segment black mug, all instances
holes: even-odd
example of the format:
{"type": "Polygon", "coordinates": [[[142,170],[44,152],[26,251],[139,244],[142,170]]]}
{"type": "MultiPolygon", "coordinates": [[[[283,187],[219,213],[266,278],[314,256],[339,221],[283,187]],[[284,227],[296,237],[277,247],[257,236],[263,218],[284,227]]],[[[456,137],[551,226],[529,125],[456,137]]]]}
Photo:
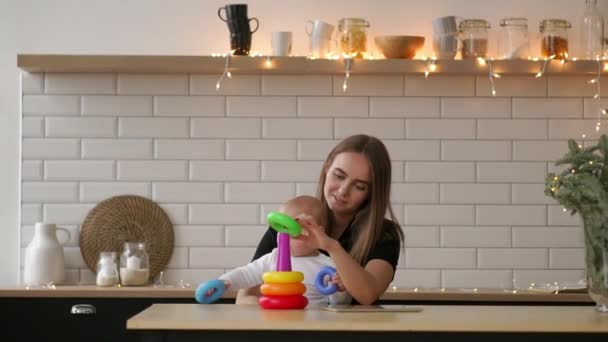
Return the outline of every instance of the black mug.
{"type": "Polygon", "coordinates": [[[248,4],[230,4],[219,8],[218,11],[218,16],[222,21],[226,22],[232,20],[247,20],[248,16],[247,17],[247,12],[248,4]],[[224,10],[226,17],[222,17],[222,10],[224,10]]]}
{"type": "Polygon", "coordinates": [[[251,33],[242,33],[244,34],[236,33],[232,33],[230,36],[230,41],[231,49],[234,55],[249,55],[251,47],[251,33]]]}
{"type": "Polygon", "coordinates": [[[230,33],[230,45],[234,55],[248,55],[251,47],[252,34],[258,30],[259,26],[259,22],[257,18],[248,18],[247,13],[247,4],[231,4],[218,8],[218,17],[223,21],[227,23],[230,33]],[[254,20],[256,24],[255,29],[251,30],[250,22],[254,20]],[[225,13],[225,17],[221,15],[223,11],[225,13]]]}
{"type": "Polygon", "coordinates": [[[259,23],[256,18],[252,18],[247,21],[245,20],[230,20],[226,22],[228,26],[230,33],[238,33],[243,34],[247,32],[251,33],[252,34],[257,31],[258,27],[259,27],[259,23]],[[255,19],[256,25],[256,26],[254,30],[250,30],[250,22],[255,19]]]}

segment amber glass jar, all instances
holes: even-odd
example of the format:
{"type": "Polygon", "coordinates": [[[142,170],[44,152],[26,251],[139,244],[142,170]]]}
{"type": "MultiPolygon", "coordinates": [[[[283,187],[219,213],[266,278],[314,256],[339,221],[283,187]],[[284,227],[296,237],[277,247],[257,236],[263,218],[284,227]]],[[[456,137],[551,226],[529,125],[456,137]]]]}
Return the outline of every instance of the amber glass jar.
{"type": "Polygon", "coordinates": [[[367,40],[367,29],[370,25],[369,22],[361,18],[344,18],[339,21],[338,30],[339,35],[338,39],[340,46],[341,52],[343,55],[355,58],[362,58],[366,52],[367,40]]]}
{"type": "Polygon", "coordinates": [[[462,44],[461,55],[463,59],[472,59],[480,57],[485,58],[487,57],[488,47],[488,30],[490,29],[490,25],[486,20],[480,19],[464,19],[459,26],[462,44]]]}
{"type": "Polygon", "coordinates": [[[564,59],[568,57],[568,31],[571,27],[571,25],[567,20],[561,19],[546,19],[541,21],[540,25],[541,43],[541,56],[544,58],[548,58],[552,56],[556,59],[564,59]]]}

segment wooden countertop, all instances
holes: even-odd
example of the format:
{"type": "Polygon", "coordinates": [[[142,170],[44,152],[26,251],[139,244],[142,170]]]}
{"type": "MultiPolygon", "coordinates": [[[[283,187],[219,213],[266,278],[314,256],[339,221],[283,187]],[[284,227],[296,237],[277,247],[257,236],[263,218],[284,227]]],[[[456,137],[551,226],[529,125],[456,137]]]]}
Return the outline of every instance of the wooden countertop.
{"type": "MultiPolygon", "coordinates": [[[[548,293],[537,291],[522,290],[482,289],[477,290],[455,289],[422,289],[398,288],[388,290],[380,299],[385,300],[432,301],[453,301],[504,302],[565,302],[592,303],[591,299],[587,293],[548,293]]],[[[87,286],[56,286],[52,288],[29,288],[24,287],[0,288],[0,298],[4,297],[59,298],[194,298],[194,287],[156,287],[152,286],[142,287],[99,287],[92,285],[87,286]]],[[[223,298],[235,299],[236,292],[228,291],[223,298]]]]}
{"type": "Polygon", "coordinates": [[[608,333],[608,314],[601,314],[591,306],[457,306],[447,305],[431,306],[423,305],[423,312],[371,312],[361,313],[331,312],[319,309],[291,310],[264,310],[255,305],[214,304],[210,305],[188,304],[155,304],[127,320],[127,329],[142,330],[254,330],[346,331],[471,332],[580,332],[608,333]]]}

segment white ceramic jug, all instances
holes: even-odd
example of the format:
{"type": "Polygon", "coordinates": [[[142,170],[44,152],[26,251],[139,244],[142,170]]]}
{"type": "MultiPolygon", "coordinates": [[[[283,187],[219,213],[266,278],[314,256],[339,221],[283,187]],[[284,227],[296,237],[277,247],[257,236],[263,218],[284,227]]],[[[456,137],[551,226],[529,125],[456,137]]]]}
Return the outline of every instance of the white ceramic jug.
{"type": "Polygon", "coordinates": [[[65,275],[65,264],[63,247],[57,238],[56,231],[61,230],[65,232],[68,237],[64,243],[68,241],[70,237],[70,232],[63,228],[57,228],[55,224],[42,223],[40,222],[35,224],[35,233],[32,241],[28,244],[25,255],[24,272],[24,283],[27,285],[46,285],[50,283],[56,284],[60,284],[64,281],[65,275]]]}

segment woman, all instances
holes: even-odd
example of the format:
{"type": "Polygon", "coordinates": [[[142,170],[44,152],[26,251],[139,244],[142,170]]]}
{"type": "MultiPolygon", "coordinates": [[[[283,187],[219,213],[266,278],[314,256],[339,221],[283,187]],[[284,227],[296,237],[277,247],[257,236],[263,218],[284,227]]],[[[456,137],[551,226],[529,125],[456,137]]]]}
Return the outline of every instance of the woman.
{"type": "MultiPolygon", "coordinates": [[[[376,138],[365,135],[354,135],[343,140],[331,151],[324,164],[320,177],[317,194],[328,211],[328,225],[327,229],[318,225],[311,216],[301,215],[297,217],[303,229],[303,234],[297,238],[313,247],[326,252],[334,261],[338,272],[332,281],[337,284],[340,290],[347,290],[359,304],[372,304],[384,293],[394,276],[403,238],[403,234],[391,208],[390,202],[391,164],[389,155],[383,143],[376,138]],[[387,212],[391,220],[384,219],[387,212]]],[[[272,251],[276,246],[276,232],[270,228],[262,238],[254,256],[254,260],[272,251]]],[[[237,298],[237,303],[249,302],[242,291],[237,298]]],[[[249,289],[248,294],[257,293],[249,289]]]]}

